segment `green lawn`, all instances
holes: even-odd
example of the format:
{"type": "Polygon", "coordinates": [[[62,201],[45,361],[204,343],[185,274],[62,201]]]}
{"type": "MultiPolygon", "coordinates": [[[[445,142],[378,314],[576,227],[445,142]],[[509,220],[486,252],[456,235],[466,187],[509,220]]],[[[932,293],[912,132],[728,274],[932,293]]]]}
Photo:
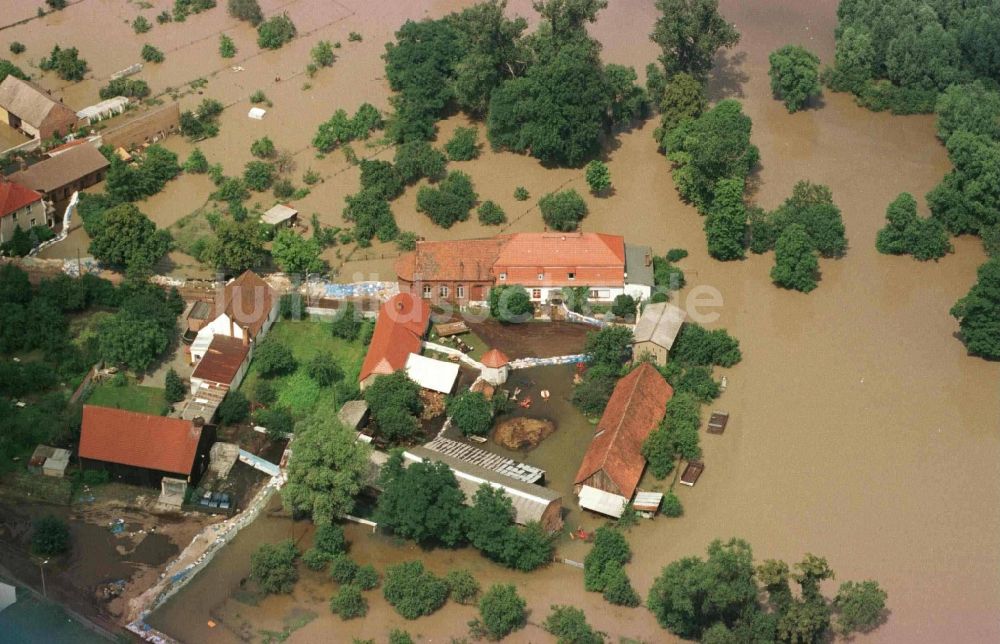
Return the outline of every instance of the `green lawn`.
{"type": "MultiPolygon", "coordinates": [[[[307,375],[304,365],[317,354],[326,351],[330,352],[345,374],[345,382],[356,384],[366,349],[359,341],[348,342],[332,335],[331,324],[321,321],[307,320],[279,320],[267,335],[289,347],[299,364],[297,371],[289,375],[277,378],[273,380],[278,396],[278,406],[288,406],[295,416],[301,417],[307,414],[314,408],[321,397],[332,395],[332,388],[321,388],[307,375]]],[[[256,384],[260,377],[252,361],[247,375],[239,389],[252,400],[256,384]]]]}
{"type": "Polygon", "coordinates": [[[116,387],[107,382],[95,387],[87,400],[87,404],[108,407],[117,408],[159,416],[166,406],[165,393],[164,389],[130,384],[120,387],[116,387]]]}

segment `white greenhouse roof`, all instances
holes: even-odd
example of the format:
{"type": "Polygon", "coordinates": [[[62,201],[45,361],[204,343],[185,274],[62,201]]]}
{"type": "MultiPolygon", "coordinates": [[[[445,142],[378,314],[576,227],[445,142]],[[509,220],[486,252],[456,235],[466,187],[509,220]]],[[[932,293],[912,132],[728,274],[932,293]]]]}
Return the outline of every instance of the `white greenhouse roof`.
{"type": "Polygon", "coordinates": [[[458,376],[459,364],[434,359],[411,353],[406,361],[405,368],[410,379],[417,383],[420,387],[442,393],[450,393],[458,376]]]}
{"type": "Polygon", "coordinates": [[[593,487],[584,485],[580,491],[578,499],[581,508],[616,518],[621,516],[627,503],[625,497],[607,492],[593,487]]]}

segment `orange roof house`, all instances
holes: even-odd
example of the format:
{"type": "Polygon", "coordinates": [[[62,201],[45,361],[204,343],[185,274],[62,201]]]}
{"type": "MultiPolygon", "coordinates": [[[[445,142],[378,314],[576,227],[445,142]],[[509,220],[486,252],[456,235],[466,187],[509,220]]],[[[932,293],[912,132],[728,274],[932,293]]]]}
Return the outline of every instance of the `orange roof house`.
{"type": "Polygon", "coordinates": [[[575,492],[579,494],[582,487],[587,486],[629,499],[633,496],[646,464],[641,452],[642,443],[664,416],[667,403],[673,395],[673,390],[654,366],[645,361],[618,382],[597,427],[596,432],[575,478],[575,492]]]}
{"type": "Polygon", "coordinates": [[[85,405],[83,411],[79,456],[85,467],[107,469],[117,477],[149,485],[157,485],[164,476],[183,478],[195,483],[208,465],[208,453],[213,437],[211,432],[193,421],[157,416],[113,408],[85,405]]]}
{"type": "Polygon", "coordinates": [[[247,338],[236,338],[220,334],[214,336],[204,356],[197,365],[191,377],[193,393],[196,388],[196,382],[222,386],[229,388],[238,386],[249,362],[250,345],[247,338]]]}
{"type": "Polygon", "coordinates": [[[8,242],[13,236],[17,228],[27,231],[35,225],[45,225],[49,223],[46,209],[41,194],[19,183],[7,181],[0,175],[0,243],[8,242]]]}
{"type": "Polygon", "coordinates": [[[520,233],[511,236],[502,249],[493,268],[498,281],[531,287],[538,286],[624,285],[625,269],[625,249],[624,238],[620,236],[594,233],[520,233]]]}
{"type": "Polygon", "coordinates": [[[359,375],[359,381],[362,389],[366,387],[379,375],[387,375],[404,368],[410,353],[420,353],[422,339],[430,321],[430,307],[418,297],[407,293],[400,293],[383,304],[379,312],[372,338],[359,375]]]}
{"type": "Polygon", "coordinates": [[[267,324],[278,300],[270,285],[253,271],[248,270],[225,285],[221,310],[218,314],[224,313],[237,325],[248,330],[251,338],[255,338],[267,324]]]}

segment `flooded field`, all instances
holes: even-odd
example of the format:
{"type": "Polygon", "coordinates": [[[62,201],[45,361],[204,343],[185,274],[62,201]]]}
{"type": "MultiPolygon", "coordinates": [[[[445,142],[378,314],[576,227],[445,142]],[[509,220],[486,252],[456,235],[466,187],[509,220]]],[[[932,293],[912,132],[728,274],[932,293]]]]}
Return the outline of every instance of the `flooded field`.
{"type": "MultiPolygon", "coordinates": [[[[957,238],[954,253],[934,264],[876,254],[873,242],[888,203],[902,190],[923,196],[950,169],[930,116],[897,117],[860,110],[849,96],[827,93],[815,108],[791,115],[769,95],[767,53],[789,41],[811,47],[826,63],[832,59],[836,1],[722,1],[722,10],[742,34],[741,44],[720,57],[710,85],[712,99],[738,97],[753,120],[753,141],[762,151],[754,199],[767,209],[781,202],[800,178],[828,184],[844,216],[851,248],[842,260],[822,260],[823,281],[809,296],[777,289],[769,282],[770,255],[724,264],[707,258],[700,215],[678,200],[665,159],[654,149],[652,120],[620,137],[606,154],[616,193],[605,199],[590,198],[584,229],[622,234],[662,252],[673,246],[692,252],[681,264],[691,286],[711,285],[725,298],[717,322],[741,340],[745,361],[728,371],[729,389],[716,405],[733,414],[726,435],[703,437],[707,468],[696,488],[679,490],[687,514],[678,520],[658,519],[633,529],[628,538],[636,555],[627,570],[642,595],[665,562],[700,552],[713,537],[741,536],[753,543],[757,556],[796,560],[809,551],[827,557],[839,580],[876,578],[889,593],[890,619],[862,642],[1000,641],[1000,482],[1000,364],[967,357],[947,309],[968,289],[984,256],[978,239],[957,238]]],[[[141,73],[157,93],[205,76],[203,93],[226,103],[220,136],[199,144],[209,159],[235,175],[250,158],[249,143],[264,134],[296,156],[295,182],[308,167],[325,177],[297,206],[306,217],[316,211],[325,225],[341,225],[342,198],[358,189],[358,172],[339,151],[319,160],[308,145],[317,125],[340,107],[352,112],[364,100],[387,109],[388,92],[379,55],[394,29],[408,17],[437,16],[465,2],[262,1],[266,15],[286,10],[299,27],[300,38],[278,52],[258,53],[251,30],[217,9],[135,37],[126,23],[138,12],[134,5],[112,0],[83,0],[56,14],[1,31],[3,43],[17,38],[29,47],[15,62],[36,61],[55,43],[78,46],[95,78],[70,87],[48,75],[40,81],[76,108],[91,104],[111,73],[136,61],[142,41],[163,48],[168,60],[141,73]],[[336,64],[308,81],[303,72],[311,45],[320,38],[342,41],[336,64]],[[248,95],[262,88],[274,104],[262,122],[247,119],[248,95]],[[233,37],[240,52],[225,62],[216,53],[219,32],[233,37]],[[363,34],[363,43],[346,42],[350,30],[363,34]]],[[[292,641],[313,642],[379,636],[403,621],[373,592],[368,620],[342,623],[325,608],[332,586],[307,576],[293,598],[270,598],[254,609],[229,598],[247,572],[249,553],[258,545],[309,529],[278,518],[263,518],[241,535],[188,587],[152,619],[156,626],[186,641],[237,641],[241,620],[252,618],[251,631],[279,627],[296,606],[320,615],[292,636],[292,641]],[[225,614],[224,624],[209,630],[206,620],[225,614]]],[[[355,557],[377,565],[420,556],[434,570],[468,565],[485,584],[514,578],[529,601],[532,623],[540,623],[552,602],[570,602],[586,610],[591,623],[612,635],[669,641],[646,610],[610,608],[598,595],[583,593],[580,571],[560,564],[528,576],[505,571],[467,550],[427,553],[352,529],[355,557]]],[[[529,157],[485,151],[477,161],[451,164],[471,174],[480,198],[499,202],[511,221],[504,231],[541,231],[535,197],[564,186],[586,189],[581,170],[546,170],[529,157]],[[528,187],[533,199],[517,203],[511,193],[516,185],[528,187]]],[[[651,1],[613,0],[590,31],[604,44],[604,61],[643,67],[659,53],[647,37],[657,14],[651,1]]],[[[205,178],[183,177],[140,207],[165,228],[204,204],[211,189],[205,178]]],[[[332,247],[327,257],[344,279],[390,278],[395,246],[380,244],[366,251],[332,247]]],[[[391,204],[401,228],[434,240],[494,234],[471,219],[443,231],[414,209],[416,188],[391,204]]],[[[430,641],[463,634],[472,610],[449,603],[439,614],[403,626],[430,641]]],[[[564,423],[542,446],[522,458],[531,462],[562,445],[566,464],[587,447],[564,423]]],[[[48,253],[72,258],[87,242],[81,230],[48,253]]],[[[0,0],[0,14],[18,19],[32,15],[20,1],[0,0]]],[[[468,120],[458,115],[440,124],[440,141],[468,120]]],[[[391,157],[391,151],[356,143],[359,156],[391,157]]],[[[508,9],[534,20],[528,0],[515,0],[508,9]]],[[[549,475],[552,486],[563,486],[576,466],[549,475]]],[[[193,146],[174,137],[166,145],[185,157],[193,146]]],[[[581,559],[580,544],[564,542],[560,554],[581,559]]],[[[193,260],[176,255],[177,272],[195,271],[193,260]]],[[[541,642],[540,630],[531,626],[517,637],[541,642]]],[[[203,97],[194,92],[180,99],[188,109],[203,97]]],[[[170,4],[156,0],[150,18],[170,4]]],[[[261,194],[251,199],[270,206],[271,196],[261,194]]]]}

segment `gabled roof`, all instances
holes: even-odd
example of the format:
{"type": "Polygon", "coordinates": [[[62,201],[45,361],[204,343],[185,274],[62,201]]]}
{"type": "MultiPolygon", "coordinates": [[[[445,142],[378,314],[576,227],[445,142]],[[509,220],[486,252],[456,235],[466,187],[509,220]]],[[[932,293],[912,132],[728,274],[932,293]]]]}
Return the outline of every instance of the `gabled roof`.
{"type": "Polygon", "coordinates": [[[190,421],[145,414],[112,408],[84,405],[79,452],[80,458],[115,463],[188,476],[192,470],[202,430],[190,421]]]}
{"type": "Polygon", "coordinates": [[[194,370],[192,377],[209,382],[227,385],[232,384],[249,352],[249,345],[244,343],[243,339],[233,337],[220,334],[215,334],[203,357],[194,370]]]}
{"type": "Polygon", "coordinates": [[[372,338],[359,375],[359,381],[363,381],[373,374],[387,375],[404,368],[410,353],[420,353],[422,338],[427,328],[430,317],[430,308],[421,298],[408,293],[400,293],[383,304],[379,312],[372,338]]]}
{"type": "Polygon", "coordinates": [[[225,313],[238,326],[249,329],[250,338],[255,338],[260,332],[270,315],[275,301],[275,294],[267,282],[251,270],[246,270],[243,274],[227,283],[224,288],[223,299],[223,311],[215,316],[225,313]]]}
{"type": "Polygon", "coordinates": [[[683,309],[665,302],[646,305],[640,318],[634,330],[634,343],[651,342],[670,350],[686,318],[687,313],[683,309]]]}
{"type": "Polygon", "coordinates": [[[276,204],[261,216],[261,221],[267,224],[273,225],[277,225],[286,221],[298,215],[298,211],[286,204],[276,204]]]}
{"type": "Polygon", "coordinates": [[[492,268],[504,243],[509,237],[503,236],[497,238],[431,242],[425,241],[418,242],[414,251],[404,254],[397,260],[395,268],[398,276],[405,281],[425,280],[429,281],[442,280],[493,281],[492,268]]]}
{"type": "Polygon", "coordinates": [[[667,403],[673,395],[673,390],[658,371],[648,361],[644,363],[619,380],[597,427],[596,432],[575,478],[575,484],[579,485],[601,470],[618,486],[618,493],[627,498],[631,498],[637,486],[646,463],[641,453],[641,446],[648,435],[658,424],[664,415],[667,403]]]}
{"type": "Polygon", "coordinates": [[[63,112],[66,118],[76,119],[76,113],[65,105],[49,96],[45,91],[33,83],[8,75],[0,84],[0,106],[35,128],[40,128],[48,116],[54,112],[63,112]]]}
{"type": "Polygon", "coordinates": [[[624,267],[625,259],[624,237],[597,233],[548,233],[520,233],[512,235],[501,250],[496,262],[497,267],[520,266],[543,267],[547,266],[584,267],[624,267]]]}
{"type": "Polygon", "coordinates": [[[6,216],[30,204],[41,200],[42,195],[37,192],[18,183],[7,181],[0,177],[0,217],[6,216]]]}
{"type": "Polygon", "coordinates": [[[110,162],[92,145],[78,145],[11,175],[10,180],[19,182],[39,192],[49,192],[62,187],[90,174],[107,168],[110,162]]]}
{"type": "Polygon", "coordinates": [[[489,368],[498,368],[503,366],[509,364],[510,360],[503,352],[495,348],[493,348],[485,353],[480,360],[480,363],[489,368]]]}

